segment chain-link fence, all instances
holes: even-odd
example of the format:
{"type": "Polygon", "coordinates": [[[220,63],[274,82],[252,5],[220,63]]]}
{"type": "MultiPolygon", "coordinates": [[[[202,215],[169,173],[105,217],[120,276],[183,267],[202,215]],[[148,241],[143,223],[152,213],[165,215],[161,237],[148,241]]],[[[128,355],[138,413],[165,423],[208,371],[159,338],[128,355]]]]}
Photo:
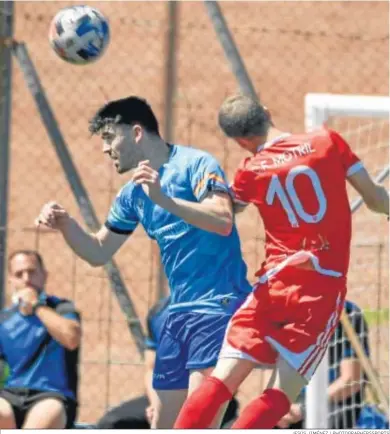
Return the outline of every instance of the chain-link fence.
{"type": "MultiPolygon", "coordinates": [[[[18,65],[14,61],[13,82],[8,250],[31,247],[38,248],[43,255],[50,273],[48,289],[55,294],[73,299],[83,315],[83,339],[80,375],[80,421],[94,422],[109,407],[143,392],[143,365],[118,304],[111,292],[105,272],[98,268],[91,268],[72,254],[59,235],[46,231],[37,232],[33,226],[34,219],[44,202],[55,199],[80,221],[80,213],[18,65]]],[[[307,92],[380,95],[388,95],[389,45],[387,2],[236,2],[221,3],[221,7],[255,86],[261,98],[270,109],[275,123],[287,131],[296,132],[303,129],[303,101],[307,92]]],[[[148,98],[162,124],[167,110],[165,102],[167,63],[168,6],[166,2],[88,2],[103,12],[110,20],[112,39],[105,56],[95,64],[81,67],[66,64],[51,51],[47,37],[49,22],[59,9],[74,2],[15,2],[15,39],[26,43],[58,122],[100,220],[104,220],[109,206],[118,189],[126,180],[126,176],[118,177],[101,154],[99,140],[90,138],[87,121],[105,100],[136,94],[148,98]]],[[[180,2],[178,16],[173,132],[175,142],[194,145],[212,152],[221,161],[230,179],[242,155],[239,149],[225,139],[217,127],[216,112],[224,97],[238,88],[202,2],[180,2]]],[[[157,299],[158,257],[156,247],[144,234],[142,229],[138,229],[116,258],[124,281],[135,304],[139,318],[143,321],[150,306],[157,299]]],[[[244,253],[252,277],[263,256],[262,227],[255,211],[250,210],[238,220],[244,253]]],[[[388,306],[387,268],[382,253],[375,260],[380,274],[381,310],[388,306]]],[[[244,402],[261,388],[259,374],[254,374],[238,395],[244,402]]],[[[388,244],[384,234],[382,251],[387,252],[388,244]]],[[[352,267],[352,282],[356,270],[352,267]]]]}

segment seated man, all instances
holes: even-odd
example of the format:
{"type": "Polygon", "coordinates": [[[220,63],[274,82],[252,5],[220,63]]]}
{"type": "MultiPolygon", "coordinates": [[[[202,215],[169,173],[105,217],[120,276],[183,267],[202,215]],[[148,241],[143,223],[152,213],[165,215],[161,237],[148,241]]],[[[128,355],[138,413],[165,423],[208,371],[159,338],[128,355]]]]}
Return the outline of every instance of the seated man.
{"type": "MultiPolygon", "coordinates": [[[[168,313],[168,306],[171,298],[167,297],[159,302],[149,311],[147,320],[148,336],[145,342],[146,349],[145,354],[145,363],[146,367],[145,378],[145,388],[146,394],[137,398],[124,402],[108,411],[97,423],[97,428],[102,429],[150,429],[153,413],[158,401],[158,397],[152,386],[152,382],[155,359],[155,354],[157,347],[161,330],[168,313]]],[[[222,422],[222,427],[227,428],[233,421],[237,414],[238,404],[234,397],[230,402],[228,406],[222,422]]]]}
{"type": "Polygon", "coordinates": [[[73,305],[70,301],[49,295],[44,291],[47,273],[41,257],[36,251],[22,250],[16,252],[9,257],[8,264],[9,279],[13,293],[12,306],[0,312],[0,357],[8,364],[10,372],[5,382],[4,389],[0,390],[0,429],[30,428],[39,429],[60,429],[72,427],[76,416],[77,405],[78,357],[81,337],[80,318],[73,305]]]}
{"type": "MultiPolygon", "coordinates": [[[[333,429],[347,429],[356,427],[364,401],[364,393],[366,382],[366,378],[364,374],[360,363],[351,343],[348,339],[341,323],[340,321],[331,340],[329,346],[329,384],[327,392],[329,399],[329,427],[333,429]]],[[[365,352],[369,356],[368,327],[362,312],[359,307],[350,301],[345,301],[345,310],[365,352]]],[[[304,408],[303,403],[304,393],[302,393],[299,402],[292,404],[290,411],[279,421],[278,426],[280,428],[300,429],[304,427],[304,408]]]]}

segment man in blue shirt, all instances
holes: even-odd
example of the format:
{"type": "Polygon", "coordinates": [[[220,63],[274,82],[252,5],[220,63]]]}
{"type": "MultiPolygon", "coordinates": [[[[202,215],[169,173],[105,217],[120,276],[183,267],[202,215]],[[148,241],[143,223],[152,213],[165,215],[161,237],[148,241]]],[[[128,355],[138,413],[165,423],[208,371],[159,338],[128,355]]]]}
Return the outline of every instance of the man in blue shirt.
{"type": "MultiPolygon", "coordinates": [[[[168,316],[170,300],[170,297],[165,297],[154,306],[150,310],[147,317],[147,336],[145,340],[145,366],[146,370],[144,379],[146,394],[142,396],[123,402],[119,405],[111,409],[101,418],[97,424],[97,429],[150,429],[151,423],[156,405],[158,405],[158,397],[152,386],[152,380],[155,361],[155,357],[164,323],[168,316]]],[[[237,416],[238,407],[238,403],[234,397],[229,403],[222,422],[222,428],[227,428],[234,420],[237,416]]]]}
{"type": "MultiPolygon", "coordinates": [[[[190,147],[168,144],[160,137],[157,119],[146,100],[133,97],[110,102],[100,109],[92,120],[90,128],[92,132],[100,134],[103,140],[103,151],[113,162],[119,174],[130,172],[131,179],[119,192],[111,208],[104,226],[95,234],[88,233],[58,204],[52,202],[45,205],[36,222],[60,231],[68,244],[76,254],[94,266],[100,266],[107,262],[137,227],[140,222],[148,235],[158,243],[171,294],[169,314],[161,334],[161,341],[157,350],[153,381],[159,400],[151,427],[171,428],[187,394],[199,386],[215,366],[229,319],[252,289],[246,279],[247,268],[242,258],[239,238],[234,222],[232,202],[226,178],[218,163],[210,154],[190,147]]],[[[219,426],[219,418],[214,425],[219,426]]]]}
{"type": "Polygon", "coordinates": [[[0,395],[0,429],[29,428],[40,429],[51,428],[61,429],[72,426],[76,417],[77,404],[78,362],[78,350],[81,338],[80,319],[72,303],[67,300],[48,295],[44,290],[47,274],[41,256],[36,251],[20,250],[11,255],[8,262],[10,283],[13,291],[12,306],[0,312],[0,358],[5,361],[10,371],[0,395]]]}

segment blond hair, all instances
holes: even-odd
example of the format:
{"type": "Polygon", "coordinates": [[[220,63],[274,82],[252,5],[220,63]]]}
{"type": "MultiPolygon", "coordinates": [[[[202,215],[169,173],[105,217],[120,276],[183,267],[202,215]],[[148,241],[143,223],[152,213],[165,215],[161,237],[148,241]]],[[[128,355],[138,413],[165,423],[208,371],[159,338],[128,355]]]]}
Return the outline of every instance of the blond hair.
{"type": "Polygon", "coordinates": [[[267,110],[257,101],[252,97],[242,94],[237,94],[227,98],[221,105],[218,116],[218,121],[221,128],[228,137],[238,138],[239,137],[245,137],[264,136],[266,135],[271,124],[267,110]]]}

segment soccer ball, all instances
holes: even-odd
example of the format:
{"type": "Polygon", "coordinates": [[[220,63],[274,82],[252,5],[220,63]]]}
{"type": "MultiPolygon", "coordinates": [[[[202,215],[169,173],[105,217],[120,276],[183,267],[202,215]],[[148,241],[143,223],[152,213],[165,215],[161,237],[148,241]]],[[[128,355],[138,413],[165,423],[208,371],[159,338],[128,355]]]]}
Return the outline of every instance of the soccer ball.
{"type": "Polygon", "coordinates": [[[109,26],[107,20],[101,12],[94,8],[87,6],[76,6],[64,8],[56,14],[51,23],[49,33],[49,37],[50,43],[55,52],[61,59],[74,64],[87,64],[95,61],[101,57],[108,45],[110,37],[109,26]]]}

